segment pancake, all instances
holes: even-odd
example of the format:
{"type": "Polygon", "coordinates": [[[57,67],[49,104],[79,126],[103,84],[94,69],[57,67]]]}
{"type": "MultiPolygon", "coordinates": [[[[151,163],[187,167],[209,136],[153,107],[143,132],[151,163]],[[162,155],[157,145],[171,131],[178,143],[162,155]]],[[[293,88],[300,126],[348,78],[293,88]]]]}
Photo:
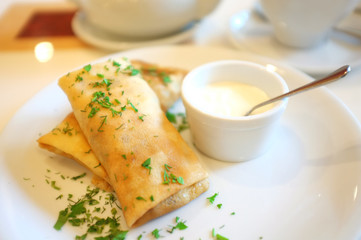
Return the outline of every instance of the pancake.
{"type": "Polygon", "coordinates": [[[141,76],[131,64],[124,59],[117,59],[86,66],[82,69],[70,73],[59,80],[59,85],[67,95],[76,119],[85,138],[96,158],[107,173],[108,182],[115,192],[122,207],[125,219],[129,227],[137,226],[186,204],[208,189],[207,173],[202,166],[198,158],[171,123],[167,120],[157,96],[150,86],[141,76]]]}
{"type": "MultiPolygon", "coordinates": [[[[108,176],[98,160],[91,150],[91,148],[81,130],[73,113],[69,113],[63,121],[50,132],[44,135],[38,139],[39,146],[47,150],[71,159],[75,160],[79,163],[87,168],[95,174],[91,182],[97,187],[107,191],[112,191],[112,188],[109,184],[108,176]]],[[[159,66],[160,65],[139,60],[132,60],[131,63],[134,69],[139,70],[139,73],[157,95],[163,111],[165,111],[175,103],[175,101],[179,99],[181,84],[183,79],[187,73],[187,71],[179,68],[159,66]]]]}

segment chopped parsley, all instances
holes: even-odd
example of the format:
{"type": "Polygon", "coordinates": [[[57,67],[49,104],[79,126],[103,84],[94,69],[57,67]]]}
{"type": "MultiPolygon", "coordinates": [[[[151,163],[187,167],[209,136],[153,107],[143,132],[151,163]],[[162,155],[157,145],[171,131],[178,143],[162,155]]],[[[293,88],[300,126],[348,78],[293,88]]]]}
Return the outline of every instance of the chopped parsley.
{"type": "Polygon", "coordinates": [[[218,193],[216,193],[210,197],[207,198],[211,204],[213,204],[215,200],[218,195],[218,193]]]}
{"type": "Polygon", "coordinates": [[[173,233],[174,231],[174,230],[178,229],[179,230],[184,230],[188,228],[188,227],[185,223],[185,221],[180,221],[180,218],[178,217],[176,217],[175,222],[176,220],[176,225],[174,226],[172,226],[171,230],[168,230],[169,233],[173,233]]]}
{"type": "Polygon", "coordinates": [[[88,72],[90,71],[92,67],[91,68],[91,64],[89,64],[85,66],[84,67],[83,69],[88,72]]]}
{"type": "MultiPolygon", "coordinates": [[[[52,131],[53,134],[56,135],[58,134],[55,132],[59,132],[65,135],[67,135],[72,136],[73,134],[73,130],[75,129],[71,128],[70,127],[70,126],[68,122],[65,122],[65,125],[62,129],[58,128],[54,128],[52,131]]],[[[77,134],[77,132],[74,133],[77,134]]]]}
{"type": "Polygon", "coordinates": [[[120,67],[121,65],[119,62],[115,61],[112,62],[113,66],[120,67]]]}
{"type": "Polygon", "coordinates": [[[216,238],[214,239],[217,240],[230,240],[228,238],[221,235],[215,232],[215,230],[213,227],[212,232],[212,237],[216,238]]]}
{"type": "Polygon", "coordinates": [[[161,71],[160,76],[162,79],[164,84],[167,84],[172,82],[170,77],[167,73],[163,72],[162,73],[161,71]]]}
{"type": "MultiPolygon", "coordinates": [[[[94,239],[101,240],[111,240],[109,239],[118,240],[124,240],[126,237],[127,231],[121,231],[119,228],[119,217],[116,216],[117,212],[116,208],[113,207],[111,210],[111,216],[104,218],[98,216],[94,216],[90,213],[100,213],[101,208],[96,206],[100,204],[100,200],[102,196],[98,196],[99,200],[95,198],[99,194],[100,190],[97,188],[93,189],[89,187],[87,189],[87,193],[76,201],[72,200],[72,196],[70,193],[68,198],[69,204],[65,209],[60,211],[56,222],[53,227],[57,230],[60,230],[66,223],[70,223],[73,226],[80,226],[87,225],[86,233],[82,235],[76,236],[75,240],[76,239],[86,239],[89,234],[95,234],[99,235],[108,230],[105,236],[94,237],[94,239]],[[88,208],[95,206],[93,212],[88,208]]],[[[104,199],[106,201],[104,204],[109,206],[113,206],[115,199],[114,195],[109,193],[104,199]]],[[[103,206],[103,212],[105,209],[103,206]]]]}
{"type": "Polygon", "coordinates": [[[123,73],[126,73],[130,75],[130,76],[134,76],[140,73],[140,70],[136,69],[131,65],[128,65],[125,69],[124,67],[123,73]]]}
{"type": "Polygon", "coordinates": [[[166,114],[167,119],[177,128],[178,132],[181,132],[189,128],[189,125],[187,121],[186,117],[184,113],[172,113],[169,111],[167,111],[166,114]],[[180,117],[180,121],[179,119],[180,117]]]}
{"type": "Polygon", "coordinates": [[[172,173],[170,173],[170,170],[172,167],[166,164],[164,164],[163,182],[163,184],[175,183],[184,184],[184,179],[180,176],[178,177],[176,176],[172,173]]]}
{"type": "Polygon", "coordinates": [[[83,77],[82,77],[79,75],[77,75],[75,81],[75,82],[79,82],[83,81],[83,77]]]}
{"type": "Polygon", "coordinates": [[[176,114],[172,113],[168,111],[166,113],[167,120],[168,119],[171,123],[176,124],[177,123],[176,114]]]}
{"type": "Polygon", "coordinates": [[[150,166],[151,162],[151,158],[146,159],[144,162],[143,162],[141,166],[149,170],[149,175],[151,172],[152,167],[150,166]]]}
{"type": "Polygon", "coordinates": [[[107,120],[107,116],[105,114],[104,116],[100,116],[100,118],[102,118],[101,124],[100,125],[98,129],[98,132],[103,132],[104,130],[100,128],[102,128],[105,123],[106,125],[107,120]]]}
{"type": "Polygon", "coordinates": [[[92,118],[100,109],[96,107],[92,107],[90,113],[88,114],[88,118],[92,118]]]}
{"type": "Polygon", "coordinates": [[[127,103],[128,104],[132,107],[135,112],[138,112],[138,110],[132,103],[128,98],[127,103]]]}
{"type": "Polygon", "coordinates": [[[139,116],[138,118],[142,121],[144,122],[144,117],[147,115],[142,114],[144,115],[139,116]]]}
{"type": "Polygon", "coordinates": [[[146,201],[146,199],[142,198],[144,197],[139,196],[135,198],[137,199],[135,200],[139,200],[146,201]]]}
{"type": "Polygon", "coordinates": [[[74,129],[69,127],[69,123],[68,122],[64,123],[67,125],[62,129],[62,132],[65,134],[69,134],[67,135],[72,136],[72,130],[74,129]]]}
{"type": "Polygon", "coordinates": [[[219,234],[216,234],[216,240],[228,240],[230,239],[219,234]]]}
{"type": "Polygon", "coordinates": [[[156,228],[157,229],[155,229],[150,233],[157,239],[161,238],[160,237],[160,233],[159,235],[160,230],[156,228]]]}
{"type": "Polygon", "coordinates": [[[77,180],[86,176],[86,173],[83,173],[83,174],[76,176],[75,176],[70,179],[74,180],[77,180]]]}
{"type": "Polygon", "coordinates": [[[55,189],[56,190],[61,190],[61,188],[57,186],[56,185],[56,181],[51,181],[51,187],[55,189]]]}

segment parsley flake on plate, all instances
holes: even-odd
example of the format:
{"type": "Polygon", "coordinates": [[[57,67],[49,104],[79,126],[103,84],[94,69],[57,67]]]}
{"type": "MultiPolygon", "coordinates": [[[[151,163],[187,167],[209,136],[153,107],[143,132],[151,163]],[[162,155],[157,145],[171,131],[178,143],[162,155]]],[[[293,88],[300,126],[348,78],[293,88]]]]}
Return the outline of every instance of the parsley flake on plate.
{"type": "Polygon", "coordinates": [[[210,197],[207,198],[211,204],[213,204],[215,200],[219,193],[216,193],[210,197]]]}

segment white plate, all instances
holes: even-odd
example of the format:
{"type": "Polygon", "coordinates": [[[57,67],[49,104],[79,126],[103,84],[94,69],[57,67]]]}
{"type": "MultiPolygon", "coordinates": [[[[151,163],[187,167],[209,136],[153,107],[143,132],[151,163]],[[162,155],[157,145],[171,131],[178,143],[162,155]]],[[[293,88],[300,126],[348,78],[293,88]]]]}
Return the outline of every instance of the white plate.
{"type": "MultiPolygon", "coordinates": [[[[287,109],[282,119],[277,140],[271,150],[262,157],[248,162],[233,164],[213,160],[199,154],[210,175],[210,189],[204,194],[184,207],[129,232],[127,239],[136,239],[139,234],[143,234],[144,239],[153,239],[150,234],[155,228],[162,229],[160,233],[166,239],[178,239],[182,236],[186,239],[212,239],[211,231],[213,227],[219,233],[231,239],[257,240],[261,237],[266,240],[294,240],[315,239],[319,240],[348,239],[357,239],[361,232],[361,200],[358,188],[361,182],[361,128],[347,108],[334,96],[323,87],[291,98],[287,109]],[[176,216],[186,221],[188,229],[170,234],[166,231],[168,225],[172,225],[176,216]],[[206,199],[215,193],[219,193],[214,205],[210,205],[206,199]],[[221,209],[215,207],[219,203],[223,204],[221,209]]],[[[84,230],[67,225],[58,233],[53,228],[58,212],[66,207],[66,199],[54,200],[60,193],[49,186],[45,181],[46,177],[56,180],[65,196],[69,193],[84,193],[86,185],[68,180],[61,180],[57,172],[67,176],[75,176],[85,171],[82,167],[70,160],[56,156],[38,148],[36,141],[39,135],[51,130],[71,110],[66,98],[55,82],[34,97],[20,109],[4,130],[0,138],[0,239],[74,239],[75,234],[82,234],[84,230]]],[[[220,48],[207,48],[187,46],[177,47],[168,46],[139,49],[120,53],[123,56],[151,61],[165,65],[182,67],[189,69],[206,62],[223,59],[238,59],[247,60],[271,66],[284,77],[291,89],[312,80],[308,76],[292,68],[259,57],[220,48]]],[[[183,136],[191,146],[189,131],[184,131],[183,136]]],[[[182,109],[182,104],[178,102],[175,108],[182,109]]],[[[84,178],[85,183],[89,183],[90,175],[84,178]]]]}
{"type": "Polygon", "coordinates": [[[132,48],[136,48],[148,46],[152,46],[178,43],[186,40],[192,37],[193,33],[197,26],[197,23],[192,23],[185,27],[182,31],[169,35],[160,38],[154,39],[143,40],[127,38],[122,38],[103,31],[96,28],[89,24],[83,12],[77,12],[74,17],[72,21],[72,30],[74,31],[75,35],[85,42],[89,44],[103,49],[110,50],[123,50],[132,48]]]}
{"type": "Polygon", "coordinates": [[[332,32],[329,39],[323,44],[311,49],[301,49],[291,48],[281,44],[274,38],[272,27],[266,20],[256,13],[252,11],[244,10],[231,17],[229,24],[229,37],[234,46],[242,50],[254,53],[274,59],[280,62],[286,63],[307,73],[314,75],[326,74],[343,65],[351,65],[351,67],[357,67],[361,65],[361,39],[336,30],[332,32]]]}

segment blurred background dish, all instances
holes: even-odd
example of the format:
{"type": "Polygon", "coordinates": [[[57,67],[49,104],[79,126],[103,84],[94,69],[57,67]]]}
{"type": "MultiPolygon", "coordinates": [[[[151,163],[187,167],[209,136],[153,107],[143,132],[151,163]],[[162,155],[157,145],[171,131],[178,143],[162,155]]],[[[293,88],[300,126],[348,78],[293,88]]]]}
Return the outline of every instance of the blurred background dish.
{"type": "Polygon", "coordinates": [[[326,74],[341,65],[349,64],[353,67],[361,66],[361,37],[354,36],[340,31],[333,31],[329,39],[323,44],[314,48],[306,49],[293,48],[283,45],[276,40],[273,35],[273,30],[271,25],[264,16],[252,10],[243,10],[231,17],[229,24],[229,38],[233,45],[240,50],[247,51],[271,58],[284,63],[289,64],[309,74],[316,76],[326,74]]]}
{"type": "Polygon", "coordinates": [[[287,46],[305,49],[306,48],[312,48],[323,44],[328,40],[333,29],[342,19],[351,14],[355,8],[359,0],[333,0],[331,5],[329,0],[259,0],[260,7],[273,28],[274,36],[279,42],[287,46]]]}
{"type": "Polygon", "coordinates": [[[161,37],[162,38],[140,40],[142,39],[135,39],[124,37],[123,38],[107,32],[93,26],[88,22],[84,13],[80,11],[75,14],[72,23],[72,29],[76,36],[85,42],[89,44],[102,49],[111,50],[121,50],[140,47],[167,44],[172,44],[182,42],[187,40],[191,38],[197,26],[197,22],[192,22],[185,27],[180,31],[176,33],[161,37]]]}
{"type": "Polygon", "coordinates": [[[219,0],[135,0],[123,0],[119,1],[109,0],[72,0],[85,15],[88,21],[91,25],[103,30],[103,31],[119,37],[127,37],[133,39],[154,39],[166,36],[180,31],[193,21],[199,21],[212,12],[218,6],[219,0]]]}

